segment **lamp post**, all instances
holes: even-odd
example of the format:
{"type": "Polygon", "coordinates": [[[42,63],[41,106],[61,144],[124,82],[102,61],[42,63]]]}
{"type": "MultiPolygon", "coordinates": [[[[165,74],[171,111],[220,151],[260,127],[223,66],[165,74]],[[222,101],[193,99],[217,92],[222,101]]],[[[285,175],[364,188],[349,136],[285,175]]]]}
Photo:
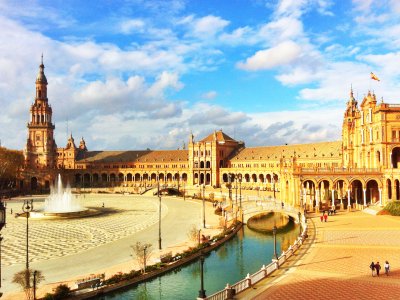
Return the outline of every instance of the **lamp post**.
{"type": "Polygon", "coordinates": [[[233,174],[229,173],[228,176],[228,193],[230,204],[233,208],[232,197],[232,193],[231,188],[232,180],[231,175],[233,174]]]}
{"type": "Polygon", "coordinates": [[[37,272],[36,269],[33,273],[33,292],[34,300],[36,300],[36,282],[37,272]]]}
{"type": "Polygon", "coordinates": [[[234,175],[235,183],[235,204],[237,208],[237,201],[238,203],[237,195],[238,185],[237,187],[238,179],[238,175],[236,174],[234,175]]]}
{"type": "Polygon", "coordinates": [[[273,256],[275,260],[276,259],[277,260],[278,258],[276,248],[276,238],[277,228],[275,224],[272,231],[273,232],[274,244],[274,252],[273,256]]]}
{"type": "Polygon", "coordinates": [[[203,268],[204,264],[204,256],[202,252],[201,253],[200,258],[200,262],[201,280],[201,287],[199,291],[199,298],[201,299],[205,299],[206,297],[206,291],[204,289],[204,272],[203,268]]]}
{"type": "Polygon", "coordinates": [[[239,174],[239,191],[240,195],[239,193],[240,208],[242,208],[242,203],[241,188],[242,176],[243,175],[239,174]]]}
{"type": "Polygon", "coordinates": [[[201,229],[199,229],[198,232],[198,245],[200,245],[200,239],[201,229]]]}
{"type": "Polygon", "coordinates": [[[205,217],[205,186],[203,183],[203,198],[202,196],[203,200],[202,198],[203,202],[203,228],[206,228],[205,217]]]}
{"type": "Polygon", "coordinates": [[[299,229],[299,236],[301,236],[301,234],[302,230],[300,229],[302,229],[301,226],[301,213],[299,210],[298,215],[299,229]]]}
{"type": "Polygon", "coordinates": [[[161,197],[160,190],[159,177],[158,180],[157,189],[157,193],[159,200],[159,241],[159,250],[163,249],[162,248],[162,244],[161,231],[161,197]]]}
{"type": "Polygon", "coordinates": [[[26,287],[28,288],[30,287],[29,276],[30,275],[29,272],[29,222],[30,212],[34,211],[33,210],[33,201],[32,199],[30,200],[24,200],[24,203],[22,207],[23,212],[25,212],[26,216],[26,287]]]}
{"type": "MultiPolygon", "coordinates": [[[[4,226],[5,226],[6,222],[6,208],[3,202],[3,201],[0,200],[0,289],[1,287],[1,283],[2,279],[1,278],[1,243],[3,239],[3,238],[1,235],[1,231],[4,226]]],[[[0,297],[4,294],[0,292],[0,297]]]]}
{"type": "Polygon", "coordinates": [[[146,273],[146,254],[147,246],[146,244],[143,248],[143,256],[144,254],[143,259],[143,265],[144,269],[143,267],[144,272],[142,273],[146,273]]]}

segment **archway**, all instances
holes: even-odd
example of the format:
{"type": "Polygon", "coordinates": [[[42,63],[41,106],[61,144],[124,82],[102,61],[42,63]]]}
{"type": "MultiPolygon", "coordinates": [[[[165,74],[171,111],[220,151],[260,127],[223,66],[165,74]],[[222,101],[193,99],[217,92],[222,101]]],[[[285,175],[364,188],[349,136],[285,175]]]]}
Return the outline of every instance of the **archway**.
{"type": "Polygon", "coordinates": [[[303,183],[302,188],[303,186],[303,191],[301,191],[303,196],[302,197],[303,205],[305,204],[308,209],[313,210],[313,209],[316,205],[315,188],[315,183],[311,180],[305,180],[303,183]]]}
{"type": "Polygon", "coordinates": [[[200,182],[198,183],[203,184],[204,184],[205,178],[204,174],[202,172],[200,175],[200,182]]]}
{"type": "Polygon", "coordinates": [[[395,199],[393,200],[399,200],[400,198],[399,199],[400,190],[399,181],[397,178],[394,183],[395,183],[395,199]]]}
{"type": "Polygon", "coordinates": [[[211,175],[212,174],[208,173],[206,175],[206,185],[210,185],[211,183],[211,175]]]}
{"type": "Polygon", "coordinates": [[[391,180],[389,179],[387,179],[387,189],[388,199],[391,200],[392,198],[392,187],[391,180]]]}
{"type": "Polygon", "coordinates": [[[367,205],[370,205],[375,203],[379,201],[379,189],[378,184],[376,180],[371,180],[367,182],[366,191],[366,201],[367,205]]]}
{"type": "Polygon", "coordinates": [[[36,191],[38,187],[38,181],[36,177],[32,177],[31,180],[31,190],[36,191]]]}
{"type": "Polygon", "coordinates": [[[96,173],[94,173],[93,176],[93,181],[94,183],[98,183],[99,179],[99,175],[96,173]]]}
{"type": "Polygon", "coordinates": [[[351,203],[354,203],[363,204],[363,186],[361,181],[357,179],[351,183],[351,203]]]}
{"type": "Polygon", "coordinates": [[[400,161],[400,147],[396,147],[392,149],[392,167],[394,168],[398,168],[400,161]]]}
{"type": "Polygon", "coordinates": [[[75,174],[75,184],[80,184],[81,182],[81,174],[75,174]]]}
{"type": "Polygon", "coordinates": [[[206,164],[206,168],[211,168],[211,164],[210,161],[207,161],[206,164]]]}

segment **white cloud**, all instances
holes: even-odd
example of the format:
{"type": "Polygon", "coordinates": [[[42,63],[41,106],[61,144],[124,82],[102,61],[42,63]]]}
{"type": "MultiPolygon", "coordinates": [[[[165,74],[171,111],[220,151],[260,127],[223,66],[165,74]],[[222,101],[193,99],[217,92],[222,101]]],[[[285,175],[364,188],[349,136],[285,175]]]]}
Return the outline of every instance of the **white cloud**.
{"type": "Polygon", "coordinates": [[[207,100],[215,99],[217,95],[217,92],[215,91],[209,91],[205,93],[202,96],[203,99],[209,99],[207,100]]]}
{"type": "Polygon", "coordinates": [[[246,59],[246,61],[238,63],[237,66],[242,69],[247,70],[253,71],[270,69],[284,65],[289,64],[298,59],[301,54],[301,47],[293,41],[288,41],[280,44],[272,48],[264,50],[257,51],[254,55],[246,59]]]}
{"type": "Polygon", "coordinates": [[[141,33],[143,32],[145,27],[145,23],[143,20],[139,19],[129,19],[131,20],[126,20],[120,23],[120,31],[125,34],[128,34],[137,32],[141,33]]]}
{"type": "Polygon", "coordinates": [[[194,34],[194,35],[199,36],[207,37],[212,36],[224,29],[229,23],[229,21],[225,20],[220,17],[217,17],[212,15],[208,15],[208,16],[200,18],[195,21],[193,30],[194,34]]]}

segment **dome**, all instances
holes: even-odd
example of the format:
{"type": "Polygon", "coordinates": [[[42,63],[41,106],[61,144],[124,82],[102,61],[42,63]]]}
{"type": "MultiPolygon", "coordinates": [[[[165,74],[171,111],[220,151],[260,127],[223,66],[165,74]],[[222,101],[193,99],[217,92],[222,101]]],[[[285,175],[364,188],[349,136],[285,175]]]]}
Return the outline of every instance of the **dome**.
{"type": "Polygon", "coordinates": [[[42,63],[39,68],[39,70],[36,80],[37,83],[42,83],[47,84],[47,79],[44,73],[44,67],[43,63],[42,63]]]}

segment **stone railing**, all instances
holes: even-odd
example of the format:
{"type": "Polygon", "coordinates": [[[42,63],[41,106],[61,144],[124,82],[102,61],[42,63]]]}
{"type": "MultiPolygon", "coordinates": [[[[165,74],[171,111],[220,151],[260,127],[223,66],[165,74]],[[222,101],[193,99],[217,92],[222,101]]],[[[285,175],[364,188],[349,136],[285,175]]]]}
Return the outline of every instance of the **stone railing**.
{"type": "Polygon", "coordinates": [[[213,294],[204,299],[211,300],[219,300],[232,299],[233,295],[237,294],[250,288],[255,284],[263,279],[267,277],[275,271],[291,257],[300,247],[303,243],[307,237],[307,225],[306,220],[303,216],[302,225],[303,230],[302,233],[293,244],[276,259],[272,259],[272,262],[266,266],[264,264],[261,269],[253,274],[249,274],[243,279],[236,283],[231,285],[227,284],[228,285],[224,289],[213,294]]]}

